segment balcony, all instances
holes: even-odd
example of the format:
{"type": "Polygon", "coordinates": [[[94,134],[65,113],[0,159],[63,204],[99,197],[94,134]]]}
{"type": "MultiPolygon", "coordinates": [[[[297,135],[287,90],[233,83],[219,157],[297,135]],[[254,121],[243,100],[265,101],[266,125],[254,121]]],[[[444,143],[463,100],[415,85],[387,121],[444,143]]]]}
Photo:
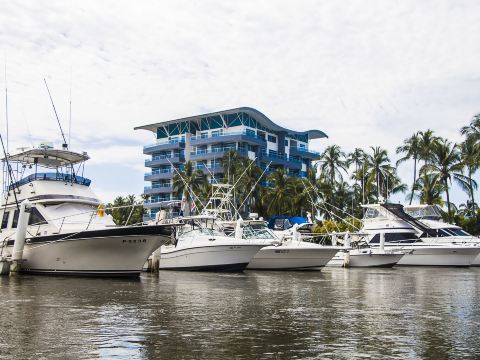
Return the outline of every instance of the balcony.
{"type": "Polygon", "coordinates": [[[191,144],[196,146],[224,142],[245,142],[250,144],[257,145],[265,146],[266,142],[263,138],[259,136],[254,133],[244,131],[242,132],[232,132],[220,134],[205,136],[193,136],[190,138],[191,144]]]}
{"type": "Polygon", "coordinates": [[[156,208],[160,208],[165,207],[172,204],[170,203],[173,201],[181,201],[178,199],[171,198],[173,199],[167,198],[169,199],[165,198],[164,199],[160,198],[161,199],[149,199],[145,201],[144,202],[144,207],[148,209],[156,208]]]}
{"type": "Polygon", "coordinates": [[[144,189],[144,194],[151,195],[151,194],[170,193],[174,190],[173,189],[170,183],[167,183],[163,184],[154,184],[151,186],[145,186],[144,189]]]}
{"type": "Polygon", "coordinates": [[[313,159],[317,159],[320,157],[320,153],[316,151],[310,150],[307,148],[294,147],[290,147],[290,155],[301,156],[299,157],[313,159]]]}
{"type": "Polygon", "coordinates": [[[167,169],[163,170],[157,170],[147,173],[144,174],[144,180],[147,181],[153,181],[165,179],[170,179],[174,176],[175,171],[171,169],[167,169]]]}
{"type": "Polygon", "coordinates": [[[261,160],[263,161],[270,162],[270,161],[274,164],[278,164],[288,168],[300,170],[302,167],[302,162],[299,160],[295,159],[292,157],[288,157],[284,154],[282,155],[278,154],[274,154],[262,152],[261,155],[261,160]]]}
{"type": "Polygon", "coordinates": [[[152,156],[152,159],[146,159],[145,161],[145,165],[146,167],[150,167],[164,165],[168,165],[171,163],[176,163],[183,162],[184,160],[183,156],[178,155],[174,156],[170,155],[155,155],[157,156],[152,156]]]}
{"type": "Polygon", "coordinates": [[[227,148],[219,148],[208,150],[200,150],[194,151],[190,153],[190,160],[205,160],[222,158],[225,154],[232,150],[238,153],[243,156],[247,156],[247,151],[244,149],[238,149],[226,147],[227,148]]]}
{"type": "Polygon", "coordinates": [[[178,139],[174,140],[166,140],[144,146],[143,151],[144,154],[150,154],[161,151],[166,150],[179,150],[185,148],[185,140],[181,139],[178,139]]]}
{"type": "Polygon", "coordinates": [[[219,165],[215,166],[206,166],[202,164],[197,164],[196,169],[201,171],[205,174],[207,175],[212,174],[223,173],[223,167],[219,165]]]}

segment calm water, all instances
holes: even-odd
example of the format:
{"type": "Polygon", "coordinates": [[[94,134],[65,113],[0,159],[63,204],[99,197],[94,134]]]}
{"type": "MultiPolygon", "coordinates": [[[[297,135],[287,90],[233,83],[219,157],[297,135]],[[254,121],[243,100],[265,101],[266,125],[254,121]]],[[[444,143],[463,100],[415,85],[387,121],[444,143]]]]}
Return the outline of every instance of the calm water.
{"type": "Polygon", "coordinates": [[[0,331],[0,359],[47,358],[167,358],[249,359],[340,358],[478,358],[480,351],[480,269],[401,268],[388,270],[328,269],[318,272],[253,272],[231,275],[208,273],[161,272],[159,276],[144,273],[139,280],[127,280],[26,276],[16,278],[0,277],[1,326],[0,331]]]}

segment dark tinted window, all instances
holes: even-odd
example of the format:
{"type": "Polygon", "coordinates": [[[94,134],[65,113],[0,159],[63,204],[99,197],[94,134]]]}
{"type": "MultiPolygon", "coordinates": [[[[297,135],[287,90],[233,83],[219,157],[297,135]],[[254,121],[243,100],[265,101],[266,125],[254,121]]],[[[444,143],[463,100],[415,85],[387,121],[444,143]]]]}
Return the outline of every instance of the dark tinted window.
{"type": "MultiPolygon", "coordinates": [[[[418,240],[418,239],[415,234],[411,233],[386,233],[385,236],[385,242],[400,242],[405,243],[414,242],[418,240]]],[[[380,234],[376,234],[369,243],[379,243],[380,241],[380,234]]]]}
{"type": "Polygon", "coordinates": [[[32,207],[31,210],[29,221],[28,225],[36,225],[45,224],[47,223],[44,217],[40,214],[39,210],[35,207],[32,207]]]}
{"type": "Polygon", "coordinates": [[[16,228],[18,223],[19,214],[19,210],[15,210],[14,213],[13,221],[12,224],[12,228],[16,228]]]}
{"type": "Polygon", "coordinates": [[[1,228],[3,229],[7,228],[8,222],[8,220],[10,212],[5,211],[3,215],[2,223],[1,228]]]}

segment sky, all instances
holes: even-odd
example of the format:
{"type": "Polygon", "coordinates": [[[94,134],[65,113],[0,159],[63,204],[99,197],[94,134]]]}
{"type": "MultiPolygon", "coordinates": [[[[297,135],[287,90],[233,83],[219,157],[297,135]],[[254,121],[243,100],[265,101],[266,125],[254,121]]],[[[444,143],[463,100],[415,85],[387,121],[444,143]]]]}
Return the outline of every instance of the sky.
{"type": "MultiPolygon", "coordinates": [[[[7,71],[0,71],[0,131],[6,136],[5,88],[8,88],[9,149],[12,154],[20,146],[35,146],[45,141],[61,144],[61,137],[43,79],[47,80],[59,117],[73,150],[86,151],[91,156],[84,174],[93,179],[93,188],[105,202],[119,195],[142,193],[144,172],[142,146],[155,141],[152,132],[132,130],[136,126],[203,113],[244,106],[254,107],[282,126],[297,130],[322,129],[330,138],[312,141],[310,148],[321,151],[328,145],[338,144],[347,152],[357,147],[381,146],[387,149],[393,162],[397,159],[395,148],[416,131],[430,129],[454,142],[462,141],[458,130],[480,111],[480,1],[447,1],[279,1],[118,1],[0,1],[0,62],[7,71]]],[[[403,180],[410,185],[413,166],[408,162],[397,169],[403,180]]],[[[454,186],[452,198],[458,203],[465,202],[467,195],[454,186]]]]}

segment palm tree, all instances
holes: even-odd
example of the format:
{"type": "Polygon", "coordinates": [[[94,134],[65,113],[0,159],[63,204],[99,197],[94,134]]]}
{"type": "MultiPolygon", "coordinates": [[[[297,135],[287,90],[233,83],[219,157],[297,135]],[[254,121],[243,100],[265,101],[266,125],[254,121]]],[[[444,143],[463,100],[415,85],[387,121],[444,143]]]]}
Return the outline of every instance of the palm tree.
{"type": "Polygon", "coordinates": [[[474,192],[477,188],[477,184],[475,180],[473,180],[472,176],[478,169],[480,165],[480,144],[472,137],[468,137],[460,146],[460,153],[461,159],[466,168],[468,173],[467,177],[468,181],[468,191],[470,198],[470,202],[467,201],[467,205],[469,202],[473,208],[471,208],[472,216],[475,211],[476,204],[475,203],[474,192]]]}
{"type": "Polygon", "coordinates": [[[345,154],[338,145],[332,145],[327,147],[321,155],[319,159],[320,166],[321,176],[329,181],[331,185],[334,185],[336,179],[342,180],[342,170],[347,172],[347,163],[345,159],[345,154]]]}
{"type": "Polygon", "coordinates": [[[417,177],[417,161],[419,157],[421,148],[420,147],[420,136],[418,132],[407,139],[405,139],[403,145],[397,147],[396,152],[398,154],[402,153],[405,155],[396,162],[396,166],[405,161],[413,158],[414,164],[414,168],[412,188],[410,197],[409,204],[411,204],[414,196],[415,185],[417,177]]]}
{"type": "Polygon", "coordinates": [[[184,215],[190,215],[191,204],[190,206],[192,200],[197,200],[196,196],[207,181],[206,177],[202,171],[194,168],[192,161],[187,161],[184,165],[184,169],[176,172],[173,178],[173,188],[177,196],[181,196],[185,206],[184,215]]]}
{"type": "Polygon", "coordinates": [[[288,177],[286,169],[279,168],[271,174],[268,179],[272,186],[267,188],[266,189],[263,199],[264,202],[268,203],[267,208],[267,213],[270,215],[286,215],[291,214],[293,202],[295,195],[293,189],[292,178],[288,177]]]}
{"type": "Polygon", "coordinates": [[[429,130],[418,132],[419,138],[419,159],[424,160],[424,164],[427,164],[431,159],[433,150],[435,146],[438,142],[440,138],[434,135],[434,133],[432,130],[428,129],[429,130]]]}
{"type": "Polygon", "coordinates": [[[469,125],[465,126],[461,128],[461,134],[467,137],[467,139],[472,139],[475,141],[479,141],[480,139],[480,114],[476,114],[472,119],[469,125]]]}
{"type": "Polygon", "coordinates": [[[438,175],[439,179],[444,185],[447,199],[448,217],[449,221],[452,221],[451,214],[451,206],[449,194],[449,182],[451,183],[452,179],[463,187],[467,186],[467,181],[465,176],[461,173],[463,169],[463,165],[457,145],[450,142],[446,139],[442,139],[437,142],[433,148],[431,156],[431,162],[422,167],[421,171],[426,174],[438,175]]]}
{"type": "Polygon", "coordinates": [[[386,192],[388,197],[388,191],[389,185],[386,180],[395,173],[395,169],[390,165],[390,160],[387,151],[377,146],[378,147],[371,147],[373,154],[367,154],[366,161],[368,165],[367,174],[367,182],[371,184],[375,183],[376,195],[376,201],[378,202],[381,194],[386,187],[386,192]]]}
{"type": "MultiPolygon", "coordinates": [[[[362,166],[365,160],[365,154],[362,148],[355,148],[354,151],[349,154],[347,160],[347,166],[351,166],[353,163],[355,166],[355,171],[353,175],[351,176],[355,179],[355,184],[353,188],[354,192],[353,193],[353,201],[357,202],[356,201],[356,192],[358,189],[358,184],[359,176],[358,178],[359,170],[362,166]]],[[[362,180],[362,190],[364,186],[362,180]]]]}
{"type": "Polygon", "coordinates": [[[429,174],[423,173],[417,180],[415,184],[415,190],[419,191],[418,197],[421,204],[436,205],[443,206],[444,202],[441,195],[445,190],[445,186],[440,180],[439,174],[429,174]]]}
{"type": "Polygon", "coordinates": [[[245,159],[238,152],[234,150],[230,150],[225,154],[221,160],[221,164],[223,168],[224,176],[226,183],[231,183],[231,184],[235,183],[235,176],[238,172],[238,168],[242,163],[242,159],[245,159]]]}
{"type": "Polygon", "coordinates": [[[244,203],[244,209],[246,213],[250,212],[252,206],[256,205],[255,203],[260,200],[260,183],[262,175],[262,170],[248,158],[241,158],[236,170],[237,177],[239,182],[237,188],[239,189],[236,193],[237,198],[242,199],[239,204],[244,203]]]}

